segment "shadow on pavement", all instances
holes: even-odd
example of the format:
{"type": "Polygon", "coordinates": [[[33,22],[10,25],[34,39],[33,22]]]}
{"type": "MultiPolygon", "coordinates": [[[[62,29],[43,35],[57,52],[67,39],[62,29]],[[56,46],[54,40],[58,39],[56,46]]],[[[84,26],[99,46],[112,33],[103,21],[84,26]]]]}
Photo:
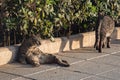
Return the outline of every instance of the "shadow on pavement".
{"type": "Polygon", "coordinates": [[[120,44],[120,39],[114,39],[116,40],[112,40],[111,43],[114,44],[120,44]]]}

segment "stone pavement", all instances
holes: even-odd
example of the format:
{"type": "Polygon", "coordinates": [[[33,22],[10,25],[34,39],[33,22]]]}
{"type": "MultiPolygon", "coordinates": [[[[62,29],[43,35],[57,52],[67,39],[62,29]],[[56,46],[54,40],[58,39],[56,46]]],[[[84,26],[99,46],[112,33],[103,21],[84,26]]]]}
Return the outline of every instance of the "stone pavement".
{"type": "Polygon", "coordinates": [[[106,48],[103,49],[103,53],[99,53],[93,48],[85,48],[74,50],[69,51],[57,54],[56,55],[61,58],[66,60],[72,65],[69,67],[59,67],[58,65],[52,64],[46,65],[42,65],[39,67],[33,68],[32,66],[28,65],[22,65],[18,63],[14,63],[5,65],[0,67],[0,80],[120,80],[120,40],[118,40],[113,42],[111,47],[110,49],[106,48]]]}

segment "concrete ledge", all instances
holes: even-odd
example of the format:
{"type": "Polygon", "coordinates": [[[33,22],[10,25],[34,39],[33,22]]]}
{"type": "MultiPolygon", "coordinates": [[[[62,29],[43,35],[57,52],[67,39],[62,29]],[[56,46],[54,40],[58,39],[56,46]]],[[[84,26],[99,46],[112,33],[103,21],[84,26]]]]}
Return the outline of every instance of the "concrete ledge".
{"type": "Polygon", "coordinates": [[[10,62],[13,62],[15,58],[16,54],[16,52],[18,49],[19,48],[15,46],[12,46],[8,47],[1,47],[0,50],[0,65],[2,65],[6,64],[10,62]]]}
{"type": "MultiPolygon", "coordinates": [[[[43,40],[41,41],[42,45],[41,44],[40,49],[44,52],[53,54],[56,53],[63,51],[66,51],[74,49],[78,49],[84,47],[89,47],[94,45],[95,39],[95,32],[89,32],[85,33],[81,33],[76,35],[69,36],[71,37],[69,39],[65,37],[55,38],[55,42],[51,42],[50,40],[43,40]]],[[[11,46],[9,47],[1,47],[0,50],[0,65],[3,65],[14,61],[16,54],[17,51],[19,46],[11,46]]],[[[112,36],[113,39],[120,39],[120,27],[117,27],[114,31],[114,32],[112,36]]]]}
{"type": "Polygon", "coordinates": [[[70,38],[69,39],[65,37],[57,38],[55,38],[55,42],[52,42],[48,40],[44,40],[40,42],[42,42],[42,46],[40,46],[40,48],[43,52],[50,53],[55,53],[63,51],[65,51],[73,49],[77,49],[83,47],[93,46],[94,45],[95,35],[94,37],[95,33],[96,32],[89,32],[87,33],[83,33],[75,35],[70,36],[70,38]]]}
{"type": "Polygon", "coordinates": [[[116,39],[120,39],[120,27],[117,27],[114,32],[114,37],[112,38],[116,39]]]}

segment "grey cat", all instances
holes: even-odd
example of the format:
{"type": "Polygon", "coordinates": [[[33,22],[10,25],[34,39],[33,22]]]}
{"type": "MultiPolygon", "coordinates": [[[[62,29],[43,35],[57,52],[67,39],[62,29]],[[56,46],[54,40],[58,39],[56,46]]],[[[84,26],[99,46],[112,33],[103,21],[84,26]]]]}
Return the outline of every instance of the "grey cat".
{"type": "Polygon", "coordinates": [[[36,67],[36,66],[40,66],[40,64],[50,64],[54,63],[60,65],[58,66],[69,67],[70,66],[68,62],[65,60],[60,59],[54,55],[52,54],[44,53],[40,50],[38,46],[42,45],[41,44],[40,38],[39,34],[37,35],[31,35],[28,39],[24,39],[23,43],[21,45],[18,50],[17,57],[17,61],[23,64],[30,64],[36,67]]]}
{"type": "Polygon", "coordinates": [[[113,19],[109,16],[108,15],[104,15],[104,12],[99,12],[98,15],[97,23],[95,33],[95,37],[96,39],[94,47],[97,49],[95,50],[99,50],[97,51],[101,53],[102,51],[102,49],[105,45],[107,42],[107,48],[110,48],[110,45],[111,35],[114,29],[115,23],[113,19]]]}

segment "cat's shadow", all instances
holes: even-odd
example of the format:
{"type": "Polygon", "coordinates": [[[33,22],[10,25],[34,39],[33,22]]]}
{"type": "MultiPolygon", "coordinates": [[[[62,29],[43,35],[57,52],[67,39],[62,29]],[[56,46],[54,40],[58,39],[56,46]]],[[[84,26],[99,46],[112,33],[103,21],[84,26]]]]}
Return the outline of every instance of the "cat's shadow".
{"type": "Polygon", "coordinates": [[[68,45],[70,51],[71,49],[72,51],[74,41],[79,43],[79,48],[82,48],[83,46],[83,37],[85,36],[78,34],[73,36],[72,35],[68,38],[66,37],[62,37],[61,40],[61,44],[59,50],[59,52],[63,52],[66,47],[66,45],[68,45]],[[68,43],[69,44],[67,44],[67,43],[68,43]]]}

